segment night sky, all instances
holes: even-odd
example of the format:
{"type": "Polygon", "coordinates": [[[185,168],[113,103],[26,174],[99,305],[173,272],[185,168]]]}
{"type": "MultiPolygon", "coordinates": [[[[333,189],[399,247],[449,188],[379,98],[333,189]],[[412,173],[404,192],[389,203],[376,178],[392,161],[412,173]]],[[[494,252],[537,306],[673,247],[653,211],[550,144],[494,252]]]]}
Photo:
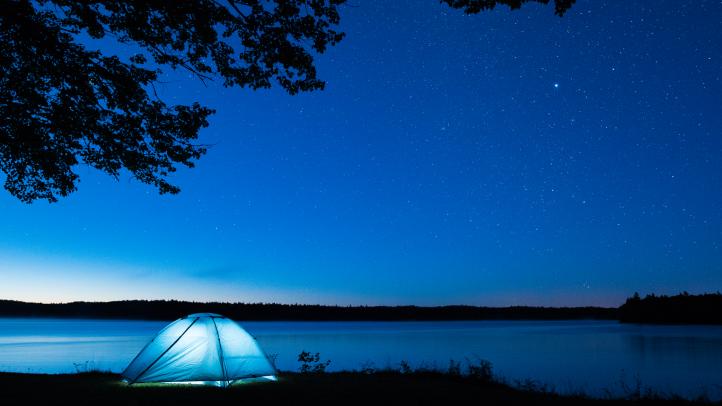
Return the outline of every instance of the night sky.
{"type": "Polygon", "coordinates": [[[213,146],[193,170],[181,170],[172,180],[183,189],[178,196],[165,195],[126,176],[118,181],[89,167],[79,167],[79,191],[57,203],[22,204],[5,191],[0,192],[0,298],[34,301],[102,300],[148,298],[342,304],[619,305],[632,294],[722,291],[722,1],[579,1],[562,19],[554,15],[552,6],[528,5],[515,12],[503,7],[471,17],[431,0],[353,0],[342,8],[342,29],[348,37],[317,60],[320,76],[327,81],[326,91],[290,96],[278,88],[262,91],[223,88],[218,80],[207,87],[183,71],[167,72],[158,90],[166,103],[200,102],[218,110],[200,140],[213,146]]]}

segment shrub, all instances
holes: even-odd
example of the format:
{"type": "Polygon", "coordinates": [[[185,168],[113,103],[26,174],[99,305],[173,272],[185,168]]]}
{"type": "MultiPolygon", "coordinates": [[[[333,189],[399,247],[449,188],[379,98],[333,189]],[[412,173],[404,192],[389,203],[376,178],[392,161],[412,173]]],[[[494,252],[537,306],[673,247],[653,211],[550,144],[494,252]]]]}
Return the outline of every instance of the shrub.
{"type": "Polygon", "coordinates": [[[301,364],[299,371],[302,373],[324,373],[327,367],[331,362],[330,360],[322,361],[320,359],[320,353],[313,354],[306,351],[302,351],[298,356],[298,360],[301,364]]]}
{"type": "Polygon", "coordinates": [[[482,359],[478,359],[475,363],[468,359],[467,358],[468,368],[468,375],[471,377],[482,381],[489,382],[493,380],[492,363],[486,360],[482,359]]]}
{"type": "Polygon", "coordinates": [[[461,374],[461,363],[456,361],[452,360],[450,360],[449,365],[447,372],[449,375],[456,376],[460,376],[461,374]]]}

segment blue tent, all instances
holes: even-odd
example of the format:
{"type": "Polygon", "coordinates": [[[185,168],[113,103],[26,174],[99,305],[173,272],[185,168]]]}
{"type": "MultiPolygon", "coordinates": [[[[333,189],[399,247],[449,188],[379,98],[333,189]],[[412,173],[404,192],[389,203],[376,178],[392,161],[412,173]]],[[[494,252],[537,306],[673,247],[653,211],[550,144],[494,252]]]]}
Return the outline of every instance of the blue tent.
{"type": "Polygon", "coordinates": [[[252,378],[262,378],[275,380],[276,371],[251,335],[233,321],[221,315],[209,313],[198,313],[179,319],[162,329],[139,353],[122,374],[123,379],[130,384],[145,382],[185,383],[209,384],[219,386],[227,386],[237,380],[252,378]]]}

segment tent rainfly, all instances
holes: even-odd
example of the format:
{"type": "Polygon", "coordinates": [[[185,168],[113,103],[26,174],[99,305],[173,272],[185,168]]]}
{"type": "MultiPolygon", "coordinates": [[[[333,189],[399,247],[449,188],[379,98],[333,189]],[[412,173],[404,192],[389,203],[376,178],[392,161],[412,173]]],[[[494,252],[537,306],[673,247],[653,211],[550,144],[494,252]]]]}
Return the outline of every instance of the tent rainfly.
{"type": "Polygon", "coordinates": [[[187,316],[167,325],[149,342],[131,362],[121,375],[128,384],[153,382],[204,384],[225,387],[238,380],[256,378],[275,380],[276,371],[251,335],[233,321],[221,315],[209,313],[200,313],[187,316]]]}

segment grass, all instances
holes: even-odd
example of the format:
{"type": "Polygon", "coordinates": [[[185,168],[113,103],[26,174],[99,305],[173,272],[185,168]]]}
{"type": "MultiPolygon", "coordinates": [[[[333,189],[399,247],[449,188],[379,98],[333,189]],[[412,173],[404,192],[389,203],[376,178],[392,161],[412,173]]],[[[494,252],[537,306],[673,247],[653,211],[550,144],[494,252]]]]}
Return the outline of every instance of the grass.
{"type": "Polygon", "coordinates": [[[183,405],[208,406],[229,404],[246,405],[265,405],[282,404],[291,406],[300,405],[418,405],[425,404],[454,405],[463,404],[496,405],[688,405],[705,403],[674,399],[660,399],[653,396],[622,399],[592,399],[582,395],[564,396],[533,388],[518,388],[490,379],[433,371],[376,371],[371,373],[357,372],[313,373],[282,373],[277,382],[265,382],[238,384],[226,389],[198,386],[158,385],[139,385],[129,386],[121,382],[117,374],[93,372],[73,374],[51,375],[0,373],[0,405],[38,405],[61,404],[86,405],[183,405]]]}

